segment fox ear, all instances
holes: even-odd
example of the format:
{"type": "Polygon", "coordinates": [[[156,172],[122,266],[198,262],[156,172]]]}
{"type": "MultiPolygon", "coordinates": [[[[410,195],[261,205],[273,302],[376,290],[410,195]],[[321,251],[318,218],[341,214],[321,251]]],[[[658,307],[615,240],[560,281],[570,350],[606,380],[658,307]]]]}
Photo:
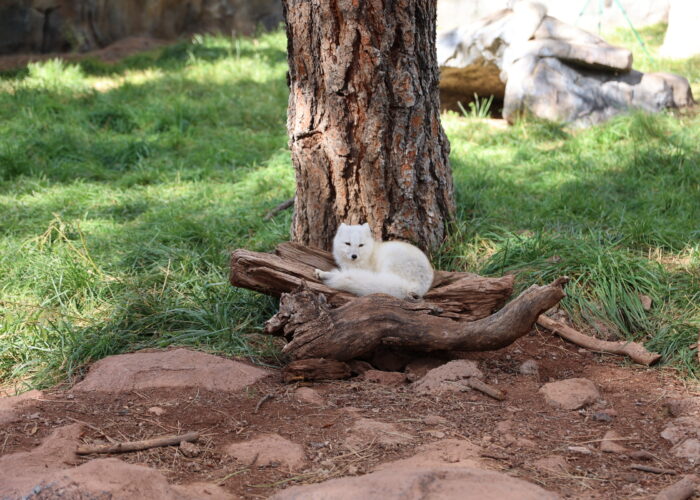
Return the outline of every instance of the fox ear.
{"type": "Polygon", "coordinates": [[[361,225],[361,227],[366,233],[371,234],[371,229],[368,223],[365,223],[361,225]]]}
{"type": "Polygon", "coordinates": [[[339,227],[339,229],[346,229],[344,228],[348,227],[345,223],[341,223],[339,227]]]}

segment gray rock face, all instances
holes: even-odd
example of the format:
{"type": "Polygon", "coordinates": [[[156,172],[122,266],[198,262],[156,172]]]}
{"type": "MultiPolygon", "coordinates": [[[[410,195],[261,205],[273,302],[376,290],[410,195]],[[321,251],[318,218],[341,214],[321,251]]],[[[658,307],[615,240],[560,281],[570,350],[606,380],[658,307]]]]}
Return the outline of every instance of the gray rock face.
{"type": "Polygon", "coordinates": [[[629,50],[611,45],[599,37],[546,15],[546,9],[541,4],[520,2],[512,9],[504,9],[472,25],[447,32],[438,38],[438,61],[442,68],[441,93],[445,106],[450,107],[458,100],[469,102],[474,94],[503,99],[503,117],[511,123],[520,116],[527,115],[582,126],[592,125],[633,109],[655,112],[670,108],[681,108],[694,104],[688,80],[680,76],[663,73],[644,74],[632,69],[632,55],[629,50]]]}
{"type": "Polygon", "coordinates": [[[0,53],[82,51],[97,49],[131,36],[147,36],[170,39],[184,34],[198,32],[215,32],[252,34],[258,26],[268,29],[277,27],[282,20],[281,2],[276,0],[151,0],[145,5],[141,0],[7,0],[0,3],[0,53]]]}

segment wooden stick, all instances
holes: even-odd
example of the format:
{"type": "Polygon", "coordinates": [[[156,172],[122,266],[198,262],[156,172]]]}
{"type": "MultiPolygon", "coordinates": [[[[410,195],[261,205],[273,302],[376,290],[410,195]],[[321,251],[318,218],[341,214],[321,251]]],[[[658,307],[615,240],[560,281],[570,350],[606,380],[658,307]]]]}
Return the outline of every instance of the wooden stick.
{"type": "Polygon", "coordinates": [[[698,476],[690,474],[683,477],[682,479],[660,491],[654,498],[654,500],[686,500],[690,498],[694,495],[697,486],[699,482],[698,476]]]}
{"type": "Polygon", "coordinates": [[[79,455],[84,455],[96,453],[117,453],[137,451],[158,447],[177,445],[184,441],[191,442],[199,439],[199,432],[191,432],[181,435],[167,435],[140,441],[135,441],[112,444],[103,445],[79,446],[75,453],[79,455]]]}
{"type": "Polygon", "coordinates": [[[505,399],[505,394],[498,389],[486,383],[481,380],[474,377],[471,377],[466,380],[466,385],[471,388],[475,390],[479,391],[495,399],[501,401],[505,399]]]}
{"type": "Polygon", "coordinates": [[[642,345],[635,342],[618,342],[606,341],[588,336],[561,322],[553,319],[544,315],[540,315],[537,320],[538,324],[550,330],[565,339],[575,344],[586,348],[595,351],[629,356],[632,360],[638,363],[649,366],[657,362],[661,357],[661,354],[650,352],[642,345]]]}
{"type": "Polygon", "coordinates": [[[628,467],[632,469],[641,471],[656,474],[663,474],[674,475],[678,473],[673,470],[657,468],[658,467],[649,466],[641,464],[633,464],[628,467]]]}
{"type": "Polygon", "coordinates": [[[295,197],[285,201],[281,203],[277,206],[269,211],[264,217],[263,220],[267,221],[272,219],[274,217],[279,213],[289,208],[294,205],[295,197]]]}

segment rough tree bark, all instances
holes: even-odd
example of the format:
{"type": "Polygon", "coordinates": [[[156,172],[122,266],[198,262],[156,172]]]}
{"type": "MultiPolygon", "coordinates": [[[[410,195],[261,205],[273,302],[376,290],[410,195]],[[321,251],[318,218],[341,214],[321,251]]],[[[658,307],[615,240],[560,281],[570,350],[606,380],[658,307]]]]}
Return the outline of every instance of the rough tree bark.
{"type": "Polygon", "coordinates": [[[438,70],[435,44],[436,0],[326,0],[322,1],[284,0],[288,47],[290,93],[288,115],[288,129],[292,159],[296,173],[297,191],[291,232],[293,241],[328,250],[339,222],[354,223],[369,222],[376,238],[410,240],[425,249],[436,248],[444,238],[447,225],[454,211],[452,176],[448,162],[449,144],[439,122],[438,70]]]}

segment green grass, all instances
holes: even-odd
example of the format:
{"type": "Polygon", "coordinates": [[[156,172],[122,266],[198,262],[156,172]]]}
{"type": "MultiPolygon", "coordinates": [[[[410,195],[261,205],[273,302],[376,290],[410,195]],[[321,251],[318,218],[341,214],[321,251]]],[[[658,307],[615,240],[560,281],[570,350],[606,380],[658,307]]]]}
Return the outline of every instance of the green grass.
{"type": "MultiPolygon", "coordinates": [[[[162,50],[138,55],[111,67],[92,60],[70,65],[52,60],[0,76],[0,382],[46,386],[80,373],[86,362],[112,354],[145,347],[183,345],[275,363],[278,350],[258,332],[276,307],[272,299],[227,285],[228,257],[234,247],[267,250],[288,237],[289,211],[265,222],[262,214],[294,193],[294,175],[286,145],[285,35],[278,32],[251,39],[200,37],[162,50]]],[[[491,129],[484,121],[451,113],[443,117],[450,140],[459,211],[450,238],[434,260],[441,268],[470,270],[493,276],[515,271],[520,289],[565,273],[573,278],[563,305],[582,329],[591,326],[604,334],[641,340],[663,353],[667,362],[688,374],[699,373],[690,348],[700,327],[700,118],[668,115],[620,117],[600,127],[573,133],[555,124],[523,122],[507,130],[491,129]],[[652,311],[643,311],[639,294],[653,298],[652,311]]],[[[687,66],[695,89],[700,81],[698,62],[672,63],[657,60],[660,69],[687,66]]]]}

